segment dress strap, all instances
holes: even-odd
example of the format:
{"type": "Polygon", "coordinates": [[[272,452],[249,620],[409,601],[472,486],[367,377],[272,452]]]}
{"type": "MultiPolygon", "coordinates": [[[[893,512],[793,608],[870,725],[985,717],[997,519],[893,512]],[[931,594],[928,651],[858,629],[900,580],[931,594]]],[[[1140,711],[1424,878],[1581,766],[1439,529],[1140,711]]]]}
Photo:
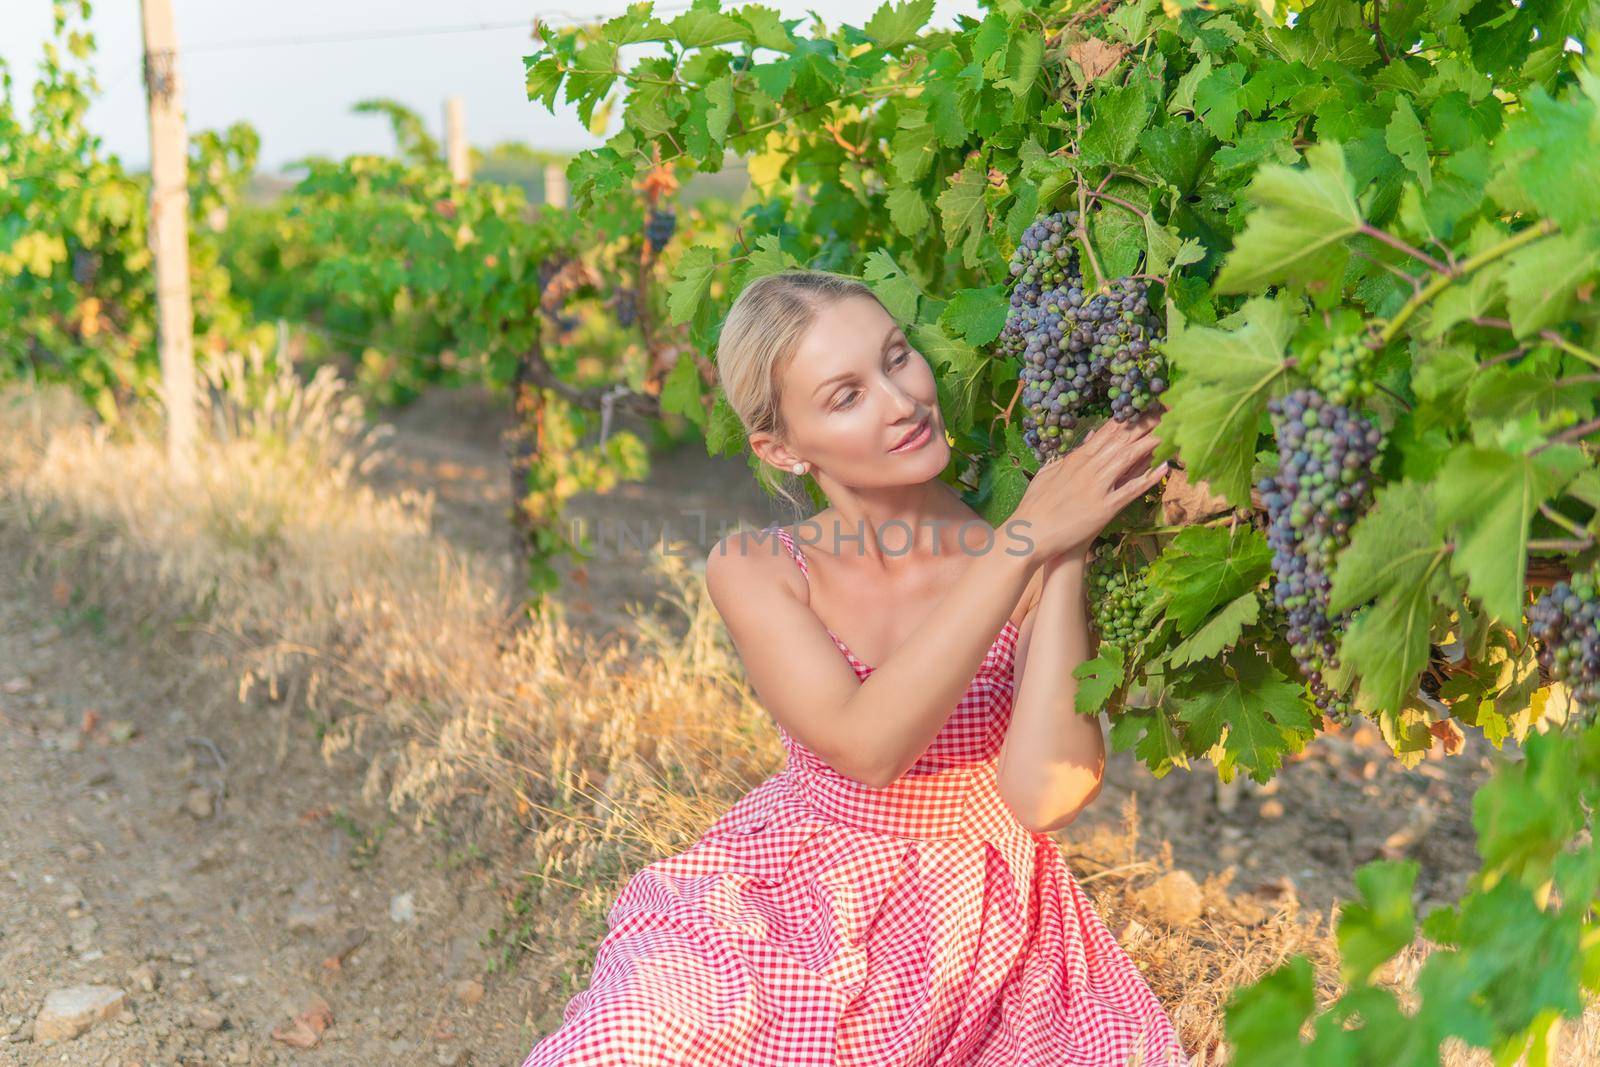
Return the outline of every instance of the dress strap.
{"type": "Polygon", "coordinates": [[[775,525],[770,528],[784,545],[788,552],[798,565],[803,575],[808,578],[808,567],[804,557],[786,529],[779,525],[775,525]]]}

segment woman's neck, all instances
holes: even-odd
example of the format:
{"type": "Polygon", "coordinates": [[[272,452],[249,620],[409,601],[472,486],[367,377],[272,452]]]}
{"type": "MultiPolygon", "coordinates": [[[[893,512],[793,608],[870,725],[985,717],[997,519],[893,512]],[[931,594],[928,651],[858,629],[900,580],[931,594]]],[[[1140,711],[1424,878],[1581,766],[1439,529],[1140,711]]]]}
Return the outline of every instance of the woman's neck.
{"type": "Polygon", "coordinates": [[[957,527],[975,517],[951,488],[938,478],[914,485],[862,490],[847,489],[830,496],[830,507],[800,524],[799,531],[824,552],[836,555],[852,554],[861,563],[871,563],[893,571],[909,560],[951,554],[961,543],[957,527]]]}

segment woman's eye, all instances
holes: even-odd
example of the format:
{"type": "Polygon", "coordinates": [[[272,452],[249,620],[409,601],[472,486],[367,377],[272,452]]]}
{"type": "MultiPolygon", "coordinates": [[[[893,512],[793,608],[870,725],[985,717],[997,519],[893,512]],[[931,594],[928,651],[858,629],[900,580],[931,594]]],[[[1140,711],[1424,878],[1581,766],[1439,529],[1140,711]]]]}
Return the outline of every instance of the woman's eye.
{"type": "Polygon", "coordinates": [[[853,390],[845,395],[845,400],[835,406],[834,410],[841,410],[852,405],[857,392],[853,390]]]}
{"type": "Polygon", "coordinates": [[[902,351],[895,361],[896,366],[909,361],[909,351],[902,351]]]}

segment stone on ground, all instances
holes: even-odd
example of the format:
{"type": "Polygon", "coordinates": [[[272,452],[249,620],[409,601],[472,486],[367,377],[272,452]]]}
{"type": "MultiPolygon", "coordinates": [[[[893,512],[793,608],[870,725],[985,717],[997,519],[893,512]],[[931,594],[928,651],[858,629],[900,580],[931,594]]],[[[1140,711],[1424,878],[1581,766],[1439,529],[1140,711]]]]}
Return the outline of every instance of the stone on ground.
{"type": "Polygon", "coordinates": [[[112,1018],[120,1011],[126,999],[124,991],[115,987],[86,985],[56,990],[48,994],[41,1010],[35,1020],[34,1041],[71,1040],[91,1028],[95,1023],[112,1018]]]}

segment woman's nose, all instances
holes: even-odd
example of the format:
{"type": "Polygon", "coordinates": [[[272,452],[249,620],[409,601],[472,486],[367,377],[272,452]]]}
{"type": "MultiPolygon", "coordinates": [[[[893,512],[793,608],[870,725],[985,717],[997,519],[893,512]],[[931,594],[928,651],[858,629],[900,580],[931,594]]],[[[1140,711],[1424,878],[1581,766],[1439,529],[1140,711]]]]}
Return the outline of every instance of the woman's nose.
{"type": "Polygon", "coordinates": [[[908,392],[892,381],[886,379],[884,386],[887,391],[889,410],[900,417],[908,416],[914,413],[918,407],[917,401],[908,392]]]}

